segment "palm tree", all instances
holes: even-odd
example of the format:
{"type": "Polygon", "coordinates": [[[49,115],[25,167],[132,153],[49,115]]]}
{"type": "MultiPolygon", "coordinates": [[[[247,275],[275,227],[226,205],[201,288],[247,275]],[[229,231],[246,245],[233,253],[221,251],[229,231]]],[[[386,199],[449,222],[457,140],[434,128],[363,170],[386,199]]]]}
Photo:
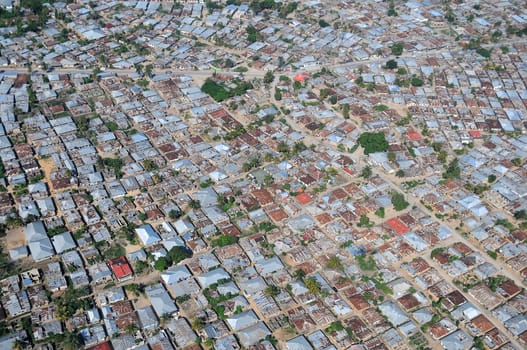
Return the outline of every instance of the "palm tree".
{"type": "Polygon", "coordinates": [[[75,332],[66,331],[64,334],[64,339],[63,343],[64,347],[65,350],[76,350],[82,347],[83,343],[83,339],[80,333],[73,331],[75,332]]]}

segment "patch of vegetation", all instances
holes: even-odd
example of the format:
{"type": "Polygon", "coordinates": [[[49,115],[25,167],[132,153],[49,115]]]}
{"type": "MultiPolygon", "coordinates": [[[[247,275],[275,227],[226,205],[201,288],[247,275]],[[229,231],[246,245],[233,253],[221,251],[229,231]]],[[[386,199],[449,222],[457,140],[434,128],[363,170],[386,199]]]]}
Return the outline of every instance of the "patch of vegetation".
{"type": "Polygon", "coordinates": [[[239,239],[236,236],[222,235],[218,238],[214,239],[211,243],[212,247],[223,247],[237,243],[239,239]]]}
{"type": "Polygon", "coordinates": [[[320,294],[321,290],[321,286],[320,284],[315,277],[309,277],[303,280],[307,288],[311,294],[316,295],[320,294]]]}
{"type": "Polygon", "coordinates": [[[398,192],[394,191],[391,194],[391,202],[394,207],[395,210],[400,211],[406,209],[409,205],[409,204],[405,199],[404,195],[398,192]]]}
{"type": "Polygon", "coordinates": [[[389,107],[383,104],[377,104],[379,105],[375,105],[373,108],[374,111],[381,112],[385,111],[389,109],[389,107]]]}
{"type": "Polygon", "coordinates": [[[344,270],[344,267],[339,257],[337,256],[332,256],[328,261],[326,264],[326,268],[335,270],[342,271],[344,270]]]}
{"type": "Polygon", "coordinates": [[[245,94],[249,90],[253,88],[252,84],[250,82],[242,81],[236,79],[232,81],[236,86],[234,88],[230,89],[218,83],[210,78],[207,79],[201,88],[202,91],[210,95],[215,101],[220,102],[225,100],[234,96],[239,96],[245,94]]]}
{"type": "Polygon", "coordinates": [[[372,271],[376,270],[377,266],[375,261],[372,256],[368,255],[356,255],[355,258],[361,270],[366,271],[372,271]]]}
{"type": "Polygon", "coordinates": [[[448,179],[452,179],[456,178],[459,179],[461,174],[461,170],[458,163],[458,158],[454,158],[449,164],[445,172],[442,174],[443,178],[448,179]]]}
{"type": "Polygon", "coordinates": [[[399,43],[395,43],[397,44],[392,45],[391,50],[392,54],[396,56],[400,56],[402,53],[404,49],[404,48],[403,44],[399,43]]]}
{"type": "Polygon", "coordinates": [[[378,152],[383,152],[387,151],[388,147],[388,142],[386,141],[384,133],[380,132],[376,133],[369,132],[365,132],[360,136],[358,140],[360,144],[364,149],[364,153],[367,154],[378,152]]]}

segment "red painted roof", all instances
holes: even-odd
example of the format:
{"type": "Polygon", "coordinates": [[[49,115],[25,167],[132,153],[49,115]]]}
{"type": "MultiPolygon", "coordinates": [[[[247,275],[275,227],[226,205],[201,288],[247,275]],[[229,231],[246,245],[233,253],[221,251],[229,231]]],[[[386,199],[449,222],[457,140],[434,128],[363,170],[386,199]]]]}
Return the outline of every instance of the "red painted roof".
{"type": "Polygon", "coordinates": [[[299,203],[304,205],[309,203],[310,201],[311,203],[311,197],[305,193],[301,193],[295,196],[296,199],[299,203]]]}
{"type": "Polygon", "coordinates": [[[418,133],[414,131],[411,131],[410,133],[409,131],[407,135],[409,139],[414,140],[419,140],[421,137],[422,136],[418,133]]]}
{"type": "Polygon", "coordinates": [[[344,171],[349,174],[352,175],[355,173],[350,169],[348,168],[344,168],[344,171]]]}
{"type": "Polygon", "coordinates": [[[114,259],[110,260],[109,263],[110,267],[112,270],[115,276],[119,279],[132,275],[132,271],[130,266],[123,255],[121,257],[114,259]]]}
{"type": "Polygon", "coordinates": [[[394,217],[385,222],[395,231],[399,234],[403,234],[409,231],[409,228],[400,220],[396,217],[394,217]]]}
{"type": "Polygon", "coordinates": [[[470,130],[472,131],[468,131],[469,135],[473,138],[481,138],[481,132],[476,130],[470,130]]]}
{"type": "Polygon", "coordinates": [[[112,350],[112,346],[111,346],[110,342],[106,341],[106,342],[98,344],[94,346],[87,349],[88,350],[112,350]]]}

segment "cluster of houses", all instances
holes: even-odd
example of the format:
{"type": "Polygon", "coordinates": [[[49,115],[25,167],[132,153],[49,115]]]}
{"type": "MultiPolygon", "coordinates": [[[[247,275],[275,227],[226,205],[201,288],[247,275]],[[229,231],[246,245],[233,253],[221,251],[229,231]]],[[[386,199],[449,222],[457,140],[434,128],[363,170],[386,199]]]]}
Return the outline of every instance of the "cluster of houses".
{"type": "MultiPolygon", "coordinates": [[[[76,337],[87,349],[279,349],[300,350],[424,348],[439,344],[445,349],[521,349],[527,345],[527,251],[525,226],[527,138],[521,134],[525,129],[525,45],[507,31],[505,18],[513,9],[511,3],[481,4],[471,1],[442,8],[412,1],[397,5],[398,16],[387,16],[394,2],[302,2],[289,17],[270,11],[254,15],[248,3],[211,9],[198,1],[174,3],[133,1],[98,4],[53,2],[47,28],[16,37],[17,28],[0,28],[0,66],[50,67],[56,70],[23,74],[10,70],[0,73],[0,221],[6,229],[2,253],[11,264],[0,280],[0,349],[20,343],[35,349],[50,349],[76,337]],[[189,72],[216,65],[226,67],[247,59],[252,69],[277,70],[271,86],[253,79],[253,88],[220,104],[200,89],[201,77],[189,72]],[[363,156],[358,139],[365,132],[383,132],[388,150],[363,156]],[[490,52],[474,47],[476,40],[497,41],[490,52]],[[178,249],[187,253],[185,260],[171,261],[178,249]],[[403,52],[396,57],[391,47],[402,42],[403,52]],[[140,71],[151,64],[158,73],[140,71]],[[301,75],[288,70],[297,68],[305,70],[301,75]],[[164,68],[185,70],[180,75],[164,68]],[[442,176],[457,169],[458,176],[442,176]]],[[[244,75],[220,73],[211,78],[220,86],[234,90],[244,75]]],[[[527,17],[519,9],[510,18],[516,27],[524,27],[527,17]]]]}

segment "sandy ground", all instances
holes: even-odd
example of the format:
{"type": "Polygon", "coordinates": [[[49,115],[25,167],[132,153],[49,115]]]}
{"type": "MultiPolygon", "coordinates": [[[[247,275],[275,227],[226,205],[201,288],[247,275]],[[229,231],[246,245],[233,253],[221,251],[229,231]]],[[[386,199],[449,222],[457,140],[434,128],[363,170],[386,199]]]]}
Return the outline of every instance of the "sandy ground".
{"type": "Polygon", "coordinates": [[[7,231],[6,240],[6,247],[8,250],[14,248],[19,247],[25,244],[25,240],[24,227],[18,227],[7,231]]]}
{"type": "Polygon", "coordinates": [[[407,117],[406,116],[408,112],[408,107],[405,105],[398,104],[391,102],[387,101],[383,101],[385,102],[381,102],[390,108],[396,111],[400,116],[405,117],[407,117]]]}
{"type": "Polygon", "coordinates": [[[142,246],[138,245],[134,245],[126,244],[125,247],[126,254],[128,254],[132,252],[136,251],[142,248],[142,246]]]}
{"type": "Polygon", "coordinates": [[[51,179],[50,176],[51,176],[51,172],[55,170],[56,168],[54,163],[52,159],[50,158],[40,158],[38,161],[42,170],[44,174],[44,181],[49,185],[51,193],[53,190],[51,179]]]}

